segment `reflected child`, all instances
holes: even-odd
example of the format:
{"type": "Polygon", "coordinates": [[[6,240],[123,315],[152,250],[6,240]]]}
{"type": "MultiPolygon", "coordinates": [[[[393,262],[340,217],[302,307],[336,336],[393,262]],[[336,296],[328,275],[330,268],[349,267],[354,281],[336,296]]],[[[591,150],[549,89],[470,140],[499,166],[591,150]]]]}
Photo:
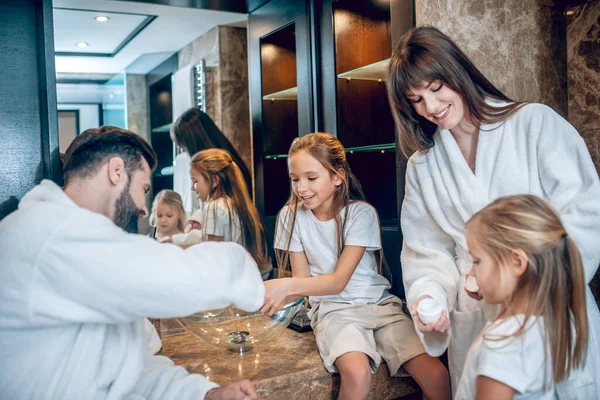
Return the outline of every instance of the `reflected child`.
{"type": "Polygon", "coordinates": [[[159,192],[154,200],[150,217],[150,225],[156,228],[156,239],[161,242],[166,241],[171,241],[172,236],[183,232],[186,220],[186,215],[181,196],[177,193],[171,190],[163,190],[159,192]]]}
{"type": "Polygon", "coordinates": [[[272,266],[268,253],[266,230],[257,210],[250,197],[242,171],[227,151],[220,149],[207,149],[197,153],[192,157],[190,173],[194,189],[203,205],[201,212],[195,214],[190,218],[201,219],[200,225],[203,232],[203,240],[235,242],[245,247],[255,260],[264,280],[268,278],[272,270],[272,266]]]}

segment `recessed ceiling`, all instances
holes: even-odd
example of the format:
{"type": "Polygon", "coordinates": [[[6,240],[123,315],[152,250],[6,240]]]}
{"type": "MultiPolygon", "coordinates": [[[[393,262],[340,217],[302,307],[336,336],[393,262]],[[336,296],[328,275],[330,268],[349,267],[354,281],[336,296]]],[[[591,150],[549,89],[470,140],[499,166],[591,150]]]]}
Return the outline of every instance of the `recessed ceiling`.
{"type": "Polygon", "coordinates": [[[133,69],[132,73],[148,73],[168,57],[217,25],[243,24],[248,19],[246,14],[159,5],[134,2],[102,0],[54,0],[54,29],[57,73],[105,73],[114,74],[124,71],[131,65],[133,69]],[[97,22],[95,18],[101,15],[109,17],[108,22],[97,22]],[[77,42],[84,42],[89,45],[84,48],[77,47],[77,42]]]}
{"type": "Polygon", "coordinates": [[[69,84],[57,83],[57,101],[59,104],[64,103],[102,103],[105,91],[107,90],[103,84],[89,83],[69,84]]]}
{"type": "Polygon", "coordinates": [[[55,30],[54,34],[55,52],[59,55],[77,55],[114,56],[127,44],[128,40],[133,39],[136,33],[141,33],[146,25],[152,22],[155,16],[126,13],[120,13],[101,11],[87,11],[59,8],[54,8],[53,13],[55,30]],[[109,19],[105,22],[97,22],[95,17],[104,16],[109,19]],[[86,47],[78,47],[77,43],[87,43],[86,47]]]}

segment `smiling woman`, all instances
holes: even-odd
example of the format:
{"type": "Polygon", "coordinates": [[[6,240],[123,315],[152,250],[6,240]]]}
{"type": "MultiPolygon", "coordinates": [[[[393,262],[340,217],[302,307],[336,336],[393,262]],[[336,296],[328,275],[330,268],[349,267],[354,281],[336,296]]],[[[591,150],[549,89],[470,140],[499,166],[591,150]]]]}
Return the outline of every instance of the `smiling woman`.
{"type": "Polygon", "coordinates": [[[488,123],[501,122],[513,114],[525,103],[512,101],[491,83],[473,64],[468,58],[451,40],[434,27],[424,27],[413,30],[402,38],[398,44],[389,65],[388,91],[394,117],[400,131],[399,144],[402,151],[407,158],[415,151],[426,151],[433,146],[433,134],[436,128],[450,129],[465,123],[464,128],[472,131],[475,125],[482,122],[488,123]],[[490,105],[485,99],[501,101],[508,103],[503,105],[490,105]]]}
{"type": "MultiPolygon", "coordinates": [[[[455,391],[465,363],[466,351],[484,326],[496,313],[496,307],[464,288],[472,263],[480,260],[471,258],[467,249],[465,223],[474,214],[496,198],[513,193],[535,194],[552,204],[560,214],[567,230],[581,250],[587,283],[593,276],[600,262],[597,244],[600,240],[600,181],[585,144],[575,129],[554,111],[543,105],[512,101],[491,83],[472,63],[451,39],[433,27],[414,28],[401,38],[390,61],[388,83],[390,101],[398,129],[399,146],[408,158],[405,197],[401,214],[403,245],[401,260],[408,305],[411,309],[420,338],[429,354],[439,356],[448,348],[450,373],[455,391]],[[436,300],[444,310],[437,321],[428,323],[417,316],[420,303],[427,299],[436,300]]],[[[600,360],[594,359],[600,348],[600,336],[596,331],[600,325],[600,316],[590,291],[586,288],[592,340],[589,344],[588,363],[583,374],[571,379],[579,398],[599,398],[600,388],[590,377],[597,376],[600,360]]]]}

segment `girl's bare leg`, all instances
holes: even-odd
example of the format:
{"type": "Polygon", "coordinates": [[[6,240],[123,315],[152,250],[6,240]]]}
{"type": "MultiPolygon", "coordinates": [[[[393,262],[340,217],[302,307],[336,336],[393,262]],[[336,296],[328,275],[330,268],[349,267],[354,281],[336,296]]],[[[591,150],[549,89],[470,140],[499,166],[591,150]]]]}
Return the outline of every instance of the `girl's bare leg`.
{"type": "Polygon", "coordinates": [[[371,388],[372,376],[369,357],[365,354],[361,352],[349,352],[337,358],[335,364],[340,373],[341,383],[340,387],[339,400],[363,400],[367,398],[371,388]]]}

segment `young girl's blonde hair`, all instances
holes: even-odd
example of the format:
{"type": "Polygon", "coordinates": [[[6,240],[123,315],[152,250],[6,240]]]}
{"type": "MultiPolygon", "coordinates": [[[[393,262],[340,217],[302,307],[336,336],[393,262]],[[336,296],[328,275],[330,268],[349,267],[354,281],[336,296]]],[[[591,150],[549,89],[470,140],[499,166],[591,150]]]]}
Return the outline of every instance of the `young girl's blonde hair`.
{"type": "Polygon", "coordinates": [[[550,350],[554,383],[567,379],[572,370],[584,365],[587,352],[588,328],[586,309],[586,282],[580,254],[574,242],[568,235],[557,212],[548,203],[533,195],[516,195],[499,198],[474,215],[467,223],[467,227],[483,250],[491,257],[500,269],[501,276],[507,272],[502,266],[508,265],[512,251],[519,249],[526,253],[528,264],[526,270],[520,277],[512,296],[503,304],[496,319],[499,320],[518,313],[526,316],[525,320],[512,336],[518,336],[525,333],[528,319],[533,316],[543,316],[545,329],[545,341],[550,350]]]}
{"type": "Polygon", "coordinates": [[[156,216],[157,208],[160,203],[164,203],[169,205],[174,208],[179,214],[178,222],[177,226],[179,231],[183,232],[186,221],[186,214],[181,196],[176,192],[172,190],[161,190],[156,196],[153,202],[152,206],[152,210],[149,218],[149,222],[152,227],[156,227],[157,225],[156,216]]]}
{"type": "Polygon", "coordinates": [[[251,199],[242,173],[239,167],[226,150],[213,148],[204,150],[194,154],[191,160],[191,167],[208,181],[210,188],[208,201],[205,206],[207,211],[204,216],[205,221],[210,210],[210,202],[222,198],[227,198],[226,205],[229,212],[229,226],[232,230],[234,211],[238,218],[241,230],[243,245],[250,253],[260,267],[269,263],[268,251],[265,227],[251,199]],[[218,178],[218,184],[213,188],[212,182],[218,178]]]}
{"type": "MultiPolygon", "coordinates": [[[[294,139],[288,153],[288,157],[303,151],[313,157],[321,163],[325,169],[329,171],[330,176],[337,176],[343,181],[335,190],[331,207],[331,217],[335,219],[337,248],[338,256],[342,253],[345,243],[344,233],[349,211],[347,205],[355,201],[366,201],[361,185],[352,172],[346,158],[345,148],[335,136],[325,133],[312,133],[307,135],[294,139]],[[346,206],[343,218],[338,214],[346,206]]],[[[291,233],[295,225],[297,209],[300,205],[292,188],[290,196],[284,208],[289,210],[284,221],[285,230],[291,233]]],[[[289,251],[292,235],[290,234],[286,246],[286,250],[276,250],[276,258],[279,269],[279,276],[283,276],[289,264],[289,251]]],[[[378,265],[378,271],[381,275],[385,270],[387,279],[391,279],[391,274],[387,273],[387,266],[381,248],[376,254],[378,265]]],[[[278,226],[276,232],[280,231],[278,226]]]]}

